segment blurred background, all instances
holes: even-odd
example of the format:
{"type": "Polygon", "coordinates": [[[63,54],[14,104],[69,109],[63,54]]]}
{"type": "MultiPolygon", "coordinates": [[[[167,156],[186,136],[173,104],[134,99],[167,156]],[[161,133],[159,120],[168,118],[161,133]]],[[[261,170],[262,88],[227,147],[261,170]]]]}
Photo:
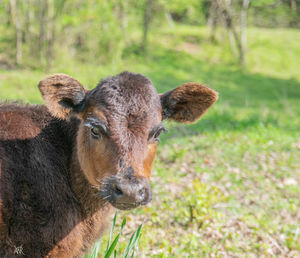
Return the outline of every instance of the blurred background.
{"type": "Polygon", "coordinates": [[[300,0],[90,0],[0,0],[0,101],[16,100],[37,104],[43,103],[36,84],[45,76],[52,73],[66,73],[76,78],[88,88],[93,88],[104,77],[116,74],[124,70],[141,73],[149,77],[160,93],[189,81],[201,82],[219,92],[219,100],[198,123],[191,125],[167,124],[169,132],[162,136],[152,178],[153,200],[149,205],[130,212],[120,212],[118,224],[125,215],[128,221],[117,250],[122,253],[129,235],[142,223],[144,224],[137,257],[300,257],[300,249],[300,63],[300,0]]]}

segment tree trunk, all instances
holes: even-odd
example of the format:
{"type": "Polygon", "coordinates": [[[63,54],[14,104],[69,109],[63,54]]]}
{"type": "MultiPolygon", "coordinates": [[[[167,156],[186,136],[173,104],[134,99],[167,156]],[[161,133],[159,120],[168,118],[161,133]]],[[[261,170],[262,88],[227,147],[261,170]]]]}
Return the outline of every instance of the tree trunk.
{"type": "Polygon", "coordinates": [[[298,10],[297,9],[297,4],[296,0],[291,0],[290,5],[291,5],[291,9],[294,11],[298,10]]]}
{"type": "Polygon", "coordinates": [[[22,33],[20,21],[20,11],[17,5],[15,0],[10,0],[10,5],[11,15],[12,21],[15,27],[16,37],[16,64],[19,65],[22,63],[22,33]]]}
{"type": "Polygon", "coordinates": [[[168,11],[165,11],[165,16],[167,21],[169,25],[172,29],[176,26],[174,26],[174,22],[172,18],[172,17],[168,11]]]}
{"type": "MultiPolygon", "coordinates": [[[[241,64],[243,64],[242,61],[243,56],[244,56],[242,47],[241,38],[235,26],[232,13],[230,7],[230,2],[226,2],[221,0],[218,0],[218,4],[222,11],[222,13],[224,18],[224,22],[227,29],[227,30],[231,31],[228,33],[231,33],[237,47],[239,55],[239,60],[241,64]]],[[[232,50],[233,52],[234,54],[234,50],[232,50]]]]}
{"type": "Polygon", "coordinates": [[[44,54],[45,49],[45,45],[47,29],[47,16],[48,4],[48,0],[40,0],[40,4],[39,23],[39,37],[38,44],[40,60],[41,64],[43,64],[45,60],[45,52],[44,54]]]}
{"type": "Polygon", "coordinates": [[[241,11],[241,51],[240,62],[243,66],[246,62],[246,58],[247,44],[247,11],[249,6],[250,0],[243,0],[243,3],[241,11]]]}
{"type": "Polygon", "coordinates": [[[31,4],[30,0],[23,0],[24,12],[24,19],[23,32],[26,45],[27,44],[29,44],[31,39],[30,24],[30,12],[31,4]]]}
{"type": "Polygon", "coordinates": [[[231,48],[232,52],[236,58],[239,58],[239,52],[237,50],[234,36],[232,30],[228,30],[228,35],[231,48]]]}
{"type": "Polygon", "coordinates": [[[47,70],[50,68],[52,59],[52,54],[54,38],[54,1],[52,0],[47,0],[48,4],[47,2],[48,8],[47,7],[48,15],[47,13],[48,20],[47,24],[46,47],[46,53],[45,57],[46,61],[46,66],[47,70]]]}
{"type": "Polygon", "coordinates": [[[46,16],[45,20],[46,22],[45,29],[46,27],[45,44],[44,42],[45,48],[45,61],[46,69],[48,70],[51,66],[53,58],[53,50],[55,42],[56,32],[56,21],[59,16],[63,13],[66,0],[54,1],[56,0],[44,0],[47,1],[46,6],[46,16]]]}
{"type": "Polygon", "coordinates": [[[209,14],[208,18],[207,25],[209,28],[209,37],[211,42],[216,42],[216,32],[218,17],[219,9],[218,5],[216,1],[212,1],[210,4],[209,10],[209,14]]]}
{"type": "Polygon", "coordinates": [[[148,51],[147,50],[148,36],[149,26],[151,19],[151,12],[154,0],[146,0],[144,12],[143,21],[143,38],[141,47],[144,52],[148,51]]]}
{"type": "Polygon", "coordinates": [[[119,21],[119,25],[125,40],[126,44],[129,44],[129,39],[127,31],[128,23],[128,1],[126,0],[119,0],[116,7],[116,13],[119,21]]]}

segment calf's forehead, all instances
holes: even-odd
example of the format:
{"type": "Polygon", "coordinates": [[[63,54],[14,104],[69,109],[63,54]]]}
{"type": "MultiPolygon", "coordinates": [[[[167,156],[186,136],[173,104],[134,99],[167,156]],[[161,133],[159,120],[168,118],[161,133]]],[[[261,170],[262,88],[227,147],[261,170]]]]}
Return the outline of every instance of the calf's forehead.
{"type": "Polygon", "coordinates": [[[141,126],[145,128],[150,127],[157,123],[161,120],[161,107],[159,95],[149,79],[142,75],[125,72],[115,76],[107,78],[100,82],[97,87],[90,92],[89,97],[90,105],[106,114],[113,123],[127,124],[128,128],[141,126]]]}

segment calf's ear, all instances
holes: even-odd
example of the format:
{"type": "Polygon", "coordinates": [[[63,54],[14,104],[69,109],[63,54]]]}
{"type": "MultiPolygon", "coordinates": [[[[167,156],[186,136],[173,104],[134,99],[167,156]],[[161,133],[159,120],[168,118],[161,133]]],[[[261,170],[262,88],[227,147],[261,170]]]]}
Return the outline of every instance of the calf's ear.
{"type": "Polygon", "coordinates": [[[59,118],[65,119],[70,116],[71,113],[78,113],[82,111],[85,107],[85,98],[86,92],[82,85],[75,79],[65,74],[55,74],[45,78],[39,83],[38,87],[41,92],[47,107],[52,115],[59,118]]]}
{"type": "Polygon", "coordinates": [[[218,94],[213,90],[198,83],[186,83],[160,96],[162,108],[162,119],[171,119],[177,121],[177,122],[190,123],[196,122],[206,111],[218,98],[218,94]]]}

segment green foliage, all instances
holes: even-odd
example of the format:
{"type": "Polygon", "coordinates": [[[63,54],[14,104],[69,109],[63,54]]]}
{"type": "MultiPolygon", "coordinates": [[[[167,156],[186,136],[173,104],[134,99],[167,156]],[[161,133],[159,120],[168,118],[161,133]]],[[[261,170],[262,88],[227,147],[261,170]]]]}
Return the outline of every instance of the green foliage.
{"type": "Polygon", "coordinates": [[[209,224],[212,218],[218,217],[218,215],[214,209],[214,206],[219,203],[226,201],[226,199],[222,192],[220,188],[211,186],[201,183],[199,179],[194,179],[192,182],[192,187],[188,187],[182,194],[182,199],[177,200],[177,205],[179,212],[183,214],[177,219],[183,221],[187,218],[189,218],[189,223],[195,223],[199,228],[205,226],[202,224],[209,224]]]}
{"type": "Polygon", "coordinates": [[[165,10],[170,13],[174,20],[177,21],[183,22],[189,24],[194,24],[201,25],[205,24],[206,20],[206,19],[205,15],[207,11],[204,7],[203,1],[195,0],[174,0],[170,1],[164,0],[160,0],[161,3],[165,10]]]}
{"type": "MultiPolygon", "coordinates": [[[[112,242],[113,235],[115,232],[116,222],[117,218],[117,214],[116,212],[112,222],[111,231],[110,229],[109,239],[107,239],[107,244],[106,248],[103,253],[103,257],[106,258],[112,257],[110,256],[113,255],[113,257],[117,257],[118,252],[117,251],[118,242],[124,228],[126,224],[126,218],[123,218],[120,228],[119,232],[115,237],[113,241],[112,242]]],[[[143,225],[141,224],[138,228],[132,235],[129,240],[125,249],[122,256],[124,258],[130,257],[134,257],[135,252],[138,247],[138,243],[141,236],[141,230],[143,225]]],[[[101,243],[101,239],[99,239],[95,244],[93,248],[92,253],[89,257],[88,255],[87,258],[96,258],[100,256],[102,257],[101,243]]]]}
{"type": "MultiPolygon", "coordinates": [[[[0,65],[7,69],[16,67],[17,41],[15,19],[20,23],[22,62],[17,66],[25,68],[41,69],[45,70],[63,61],[67,56],[79,62],[91,63],[95,65],[102,65],[117,64],[130,52],[142,54],[141,47],[143,35],[145,31],[144,19],[147,0],[140,1],[130,0],[88,0],[84,1],[78,0],[71,1],[61,0],[41,0],[16,1],[16,19],[12,14],[10,0],[0,1],[0,65]]],[[[213,2],[206,0],[151,0],[149,31],[154,37],[159,37],[159,28],[166,26],[175,27],[175,22],[191,25],[204,25],[209,23],[210,9],[213,2]]],[[[281,26],[290,27],[299,27],[299,3],[294,1],[261,0],[253,0],[250,5],[248,25],[275,27],[281,26]]],[[[235,14],[234,20],[239,20],[241,7],[241,1],[233,0],[231,7],[235,14]]]]}
{"type": "Polygon", "coordinates": [[[299,19],[299,15],[300,9],[299,4],[295,0],[290,1],[266,0],[251,0],[250,17],[250,23],[256,26],[267,27],[299,27],[300,23],[299,19]],[[293,1],[296,6],[293,7],[293,1]]]}

